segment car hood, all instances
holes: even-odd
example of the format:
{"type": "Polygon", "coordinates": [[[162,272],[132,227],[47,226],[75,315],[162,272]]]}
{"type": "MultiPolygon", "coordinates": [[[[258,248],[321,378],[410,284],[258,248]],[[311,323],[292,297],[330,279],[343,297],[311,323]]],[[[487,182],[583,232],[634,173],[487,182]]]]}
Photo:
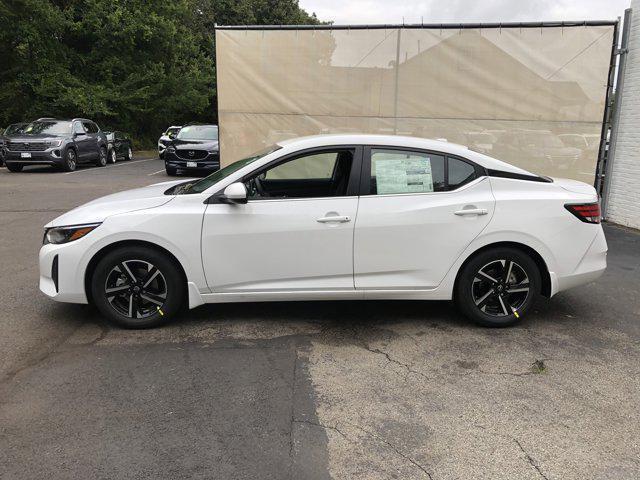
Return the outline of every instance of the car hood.
{"type": "Polygon", "coordinates": [[[80,206],[58,217],[47,224],[45,228],[60,226],[77,225],[89,223],[99,223],[111,216],[124,213],[158,207],[172,200],[174,196],[163,194],[167,189],[176,184],[184,183],[184,179],[154,184],[149,186],[116,193],[102,197],[80,206]]]}
{"type": "Polygon", "coordinates": [[[171,143],[176,149],[183,150],[200,150],[204,149],[211,150],[218,149],[220,143],[216,140],[184,140],[176,139],[171,143]]]}

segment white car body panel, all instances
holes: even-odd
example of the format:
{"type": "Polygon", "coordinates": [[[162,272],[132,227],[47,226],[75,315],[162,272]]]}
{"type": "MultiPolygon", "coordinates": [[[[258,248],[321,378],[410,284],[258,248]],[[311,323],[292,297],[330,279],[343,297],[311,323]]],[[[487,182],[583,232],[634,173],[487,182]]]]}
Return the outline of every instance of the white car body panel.
{"type": "Polygon", "coordinates": [[[444,152],[466,158],[485,168],[515,174],[532,175],[523,170],[461,146],[443,142],[405,137],[365,135],[330,135],[283,141],[280,149],[235,172],[200,194],[164,195],[166,189],[185,180],[168,182],[110,195],[77,208],[50,222],[46,227],[102,223],[98,228],[79,240],[59,245],[45,244],[40,251],[40,289],[54,300],[86,304],[85,277],[91,261],[100,251],[119,242],[134,241],[155,244],[174,256],[185,271],[191,308],[204,303],[254,301],[368,299],[451,299],[456,277],[465,260],[482,248],[496,243],[511,242],[529,247],[539,255],[549,271],[549,295],[596,279],[606,269],[606,243],[601,226],[582,222],[565,209],[564,204],[597,202],[597,195],[592,186],[571,180],[556,179],[553,184],[485,175],[454,191],[434,193],[304,199],[255,200],[243,205],[207,204],[205,200],[248,173],[280,157],[301,150],[332,145],[371,145],[398,146],[444,152]],[[350,218],[342,223],[321,223],[316,220],[334,214],[350,218]],[[486,210],[484,215],[454,215],[465,207],[486,210]],[[52,263],[56,254],[59,258],[58,289],[52,279],[52,263]]]}

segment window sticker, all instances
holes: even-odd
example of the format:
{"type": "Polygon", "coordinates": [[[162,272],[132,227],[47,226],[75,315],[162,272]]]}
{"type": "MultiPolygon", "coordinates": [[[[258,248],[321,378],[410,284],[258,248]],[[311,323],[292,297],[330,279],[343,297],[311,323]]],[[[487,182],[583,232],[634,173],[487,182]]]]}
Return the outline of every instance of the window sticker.
{"type": "Polygon", "coordinates": [[[410,156],[402,159],[380,159],[375,162],[375,172],[377,188],[377,194],[418,193],[433,192],[433,183],[430,157],[410,156]]]}

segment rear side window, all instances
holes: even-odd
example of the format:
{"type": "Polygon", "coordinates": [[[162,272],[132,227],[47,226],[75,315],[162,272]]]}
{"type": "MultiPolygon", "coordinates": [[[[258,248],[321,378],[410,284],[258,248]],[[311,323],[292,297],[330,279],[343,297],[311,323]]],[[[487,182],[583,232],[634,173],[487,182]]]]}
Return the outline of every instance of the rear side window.
{"type": "Polygon", "coordinates": [[[371,182],[370,193],[379,195],[390,194],[425,193],[445,190],[444,169],[444,156],[427,153],[389,149],[371,149],[371,182]]]}
{"type": "Polygon", "coordinates": [[[450,157],[448,159],[448,180],[449,190],[453,190],[465,184],[470,182],[476,178],[476,171],[474,166],[461,160],[450,157]]]}

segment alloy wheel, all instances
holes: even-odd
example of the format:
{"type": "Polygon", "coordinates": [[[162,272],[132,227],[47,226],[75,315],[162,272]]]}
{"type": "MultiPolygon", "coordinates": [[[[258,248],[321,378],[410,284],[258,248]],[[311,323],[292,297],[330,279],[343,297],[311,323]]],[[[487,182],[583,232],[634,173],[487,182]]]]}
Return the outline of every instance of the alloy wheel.
{"type": "Polygon", "coordinates": [[[117,157],[115,151],[116,150],[111,150],[111,163],[116,163],[117,159],[117,157]]]}
{"type": "Polygon", "coordinates": [[[133,159],[133,155],[132,150],[130,147],[128,150],[128,159],[131,160],[133,159]]]}
{"type": "Polygon", "coordinates": [[[143,260],[132,259],[123,261],[113,267],[106,278],[104,292],[109,305],[119,314],[132,319],[143,319],[151,316],[160,310],[165,304],[167,297],[167,282],[161,271],[151,263],[143,260]]]}
{"type": "Polygon", "coordinates": [[[107,153],[105,149],[103,148],[101,148],[99,154],[99,161],[101,166],[105,166],[107,163],[107,153]]]}
{"type": "Polygon", "coordinates": [[[501,317],[514,314],[525,304],[530,292],[530,283],[529,278],[522,266],[512,260],[506,259],[500,259],[490,262],[479,269],[473,279],[472,288],[473,301],[478,309],[488,315],[501,317]]]}
{"type": "Polygon", "coordinates": [[[71,171],[75,170],[76,166],[76,156],[74,151],[73,150],[69,150],[67,154],[67,161],[68,169],[71,171]]]}

